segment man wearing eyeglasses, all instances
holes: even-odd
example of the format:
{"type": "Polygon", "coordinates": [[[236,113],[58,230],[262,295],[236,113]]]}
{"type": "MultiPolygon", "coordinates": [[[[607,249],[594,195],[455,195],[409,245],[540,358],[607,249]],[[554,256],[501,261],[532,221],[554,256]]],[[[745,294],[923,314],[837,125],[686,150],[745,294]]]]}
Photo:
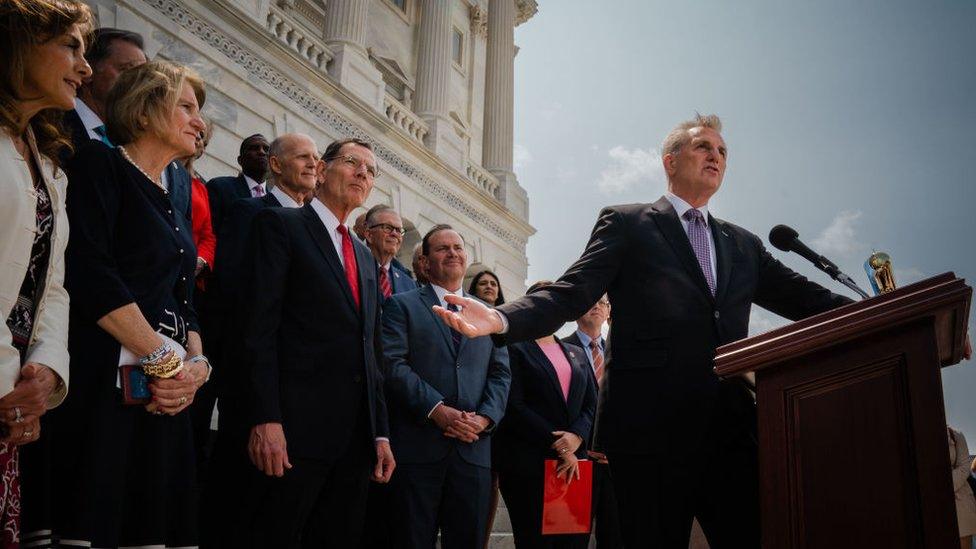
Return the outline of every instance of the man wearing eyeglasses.
{"type": "Polygon", "coordinates": [[[403,242],[404,229],[401,218],[393,208],[383,204],[372,207],[366,214],[365,219],[366,231],[365,235],[366,242],[376,260],[379,265],[379,285],[385,299],[394,294],[401,293],[416,288],[416,285],[408,273],[396,259],[396,255],[399,251],[403,242]]]}
{"type": "Polygon", "coordinates": [[[266,208],[253,221],[247,282],[251,298],[247,310],[241,311],[244,338],[238,366],[247,383],[246,404],[250,428],[247,454],[260,475],[253,490],[257,508],[251,516],[242,516],[241,531],[248,531],[248,547],[358,547],[364,524],[368,481],[388,482],[395,466],[389,440],[389,426],[379,362],[382,358],[380,307],[382,302],[376,261],[368,249],[351,236],[349,215],[367,200],[379,171],[370,144],[358,139],[346,139],[330,144],[318,165],[319,181],[314,198],[302,208],[266,208]]]}

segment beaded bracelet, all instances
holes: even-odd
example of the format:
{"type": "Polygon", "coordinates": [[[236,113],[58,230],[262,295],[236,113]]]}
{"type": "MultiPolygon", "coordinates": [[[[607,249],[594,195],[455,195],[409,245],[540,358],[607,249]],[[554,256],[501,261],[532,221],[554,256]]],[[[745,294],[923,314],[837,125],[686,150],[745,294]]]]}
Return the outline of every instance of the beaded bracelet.
{"type": "Polygon", "coordinates": [[[140,361],[143,365],[156,363],[162,360],[167,353],[170,349],[166,343],[163,343],[149,354],[142,358],[140,361]]]}
{"type": "Polygon", "coordinates": [[[143,364],[143,370],[147,375],[159,378],[169,378],[174,376],[184,368],[183,361],[176,352],[172,352],[170,356],[164,361],[151,364],[143,364]]]}

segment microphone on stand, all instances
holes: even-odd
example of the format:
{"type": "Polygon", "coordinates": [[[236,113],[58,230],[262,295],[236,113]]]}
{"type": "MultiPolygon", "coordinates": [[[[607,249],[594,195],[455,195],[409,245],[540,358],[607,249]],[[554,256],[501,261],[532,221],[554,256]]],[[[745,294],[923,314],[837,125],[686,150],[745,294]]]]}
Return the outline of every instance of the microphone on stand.
{"type": "Polygon", "coordinates": [[[769,241],[775,248],[788,252],[794,252],[805,258],[834,279],[859,294],[862,298],[866,299],[870,296],[857,286],[853,280],[828,259],[812,250],[798,238],[798,232],[791,227],[781,224],[772,228],[769,234],[769,241]]]}

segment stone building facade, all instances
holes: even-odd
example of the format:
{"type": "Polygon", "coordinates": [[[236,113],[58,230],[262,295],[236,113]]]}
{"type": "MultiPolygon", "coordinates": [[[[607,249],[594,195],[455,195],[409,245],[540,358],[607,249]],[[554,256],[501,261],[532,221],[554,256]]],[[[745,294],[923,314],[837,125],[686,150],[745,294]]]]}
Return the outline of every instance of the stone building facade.
{"type": "Polygon", "coordinates": [[[322,149],[333,139],[348,136],[363,137],[374,145],[381,174],[366,206],[386,202],[400,212],[408,229],[400,257],[408,266],[413,247],[434,223],[451,223],[465,236],[472,273],[487,267],[497,273],[507,294],[521,295],[527,274],[526,241],[535,232],[528,221],[528,199],[513,170],[513,107],[514,27],[537,13],[536,0],[88,0],[102,25],[133,30],[145,36],[147,56],[188,64],[201,74],[207,84],[207,101],[202,112],[215,126],[206,156],[196,166],[204,177],[237,174],[238,146],[244,137],[259,132],[271,138],[290,131],[310,134],[322,149]]]}

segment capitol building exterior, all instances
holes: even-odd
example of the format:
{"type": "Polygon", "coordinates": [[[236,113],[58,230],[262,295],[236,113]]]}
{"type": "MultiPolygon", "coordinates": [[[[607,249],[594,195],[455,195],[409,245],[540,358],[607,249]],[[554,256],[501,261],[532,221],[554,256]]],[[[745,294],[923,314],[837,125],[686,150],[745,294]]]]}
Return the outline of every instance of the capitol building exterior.
{"type": "Polygon", "coordinates": [[[408,266],[413,248],[433,224],[450,223],[466,238],[471,274],[486,268],[498,273],[506,294],[521,295],[527,274],[526,241],[535,232],[528,220],[528,198],[513,171],[513,108],[514,28],[537,12],[536,0],[89,0],[100,25],[135,31],[144,35],[147,56],[175,61],[193,67],[208,84],[204,114],[215,127],[206,156],[195,166],[205,178],[237,174],[238,146],[245,136],[260,132],[270,139],[287,132],[308,133],[322,149],[332,140],[350,135],[373,143],[381,174],[366,206],[385,202],[399,211],[408,230],[399,258],[408,266]]]}

